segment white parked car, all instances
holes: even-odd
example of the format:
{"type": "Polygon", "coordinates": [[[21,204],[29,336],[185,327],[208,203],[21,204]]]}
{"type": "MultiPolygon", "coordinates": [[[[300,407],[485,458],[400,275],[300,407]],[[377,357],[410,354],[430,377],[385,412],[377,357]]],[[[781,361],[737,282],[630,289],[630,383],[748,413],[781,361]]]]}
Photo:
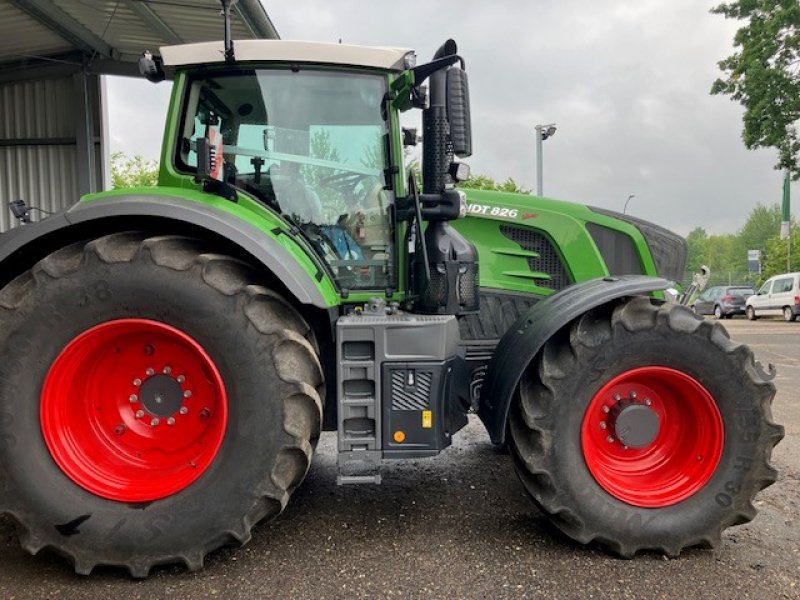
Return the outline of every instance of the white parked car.
{"type": "Polygon", "coordinates": [[[800,313],[800,272],[795,272],[775,276],[767,280],[761,287],[755,295],[749,297],[746,301],[746,315],[750,320],[754,320],[761,316],[770,315],[782,315],[786,321],[794,321],[800,313]]]}

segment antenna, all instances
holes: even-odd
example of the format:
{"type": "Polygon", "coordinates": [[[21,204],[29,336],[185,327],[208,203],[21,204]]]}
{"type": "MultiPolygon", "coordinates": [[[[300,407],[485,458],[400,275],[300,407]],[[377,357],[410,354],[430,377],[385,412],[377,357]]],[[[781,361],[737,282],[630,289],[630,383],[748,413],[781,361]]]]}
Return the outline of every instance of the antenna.
{"type": "Polygon", "coordinates": [[[237,0],[221,0],[222,8],[222,13],[224,20],[224,54],[226,62],[235,62],[234,45],[231,34],[231,7],[239,1],[237,0]]]}

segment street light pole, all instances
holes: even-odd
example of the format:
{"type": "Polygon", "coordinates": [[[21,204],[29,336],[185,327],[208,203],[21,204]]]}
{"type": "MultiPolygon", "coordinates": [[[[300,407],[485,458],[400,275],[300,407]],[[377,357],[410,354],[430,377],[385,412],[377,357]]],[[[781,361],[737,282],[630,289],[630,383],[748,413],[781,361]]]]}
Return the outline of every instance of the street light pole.
{"type": "Polygon", "coordinates": [[[543,196],[543,167],[542,142],[556,133],[556,127],[555,123],[545,125],[536,125],[535,127],[537,163],[537,196],[543,196]]]}
{"type": "Polygon", "coordinates": [[[629,203],[631,199],[635,198],[635,196],[634,194],[630,194],[627,199],[624,205],[623,214],[626,214],[628,203],[629,203]]]}

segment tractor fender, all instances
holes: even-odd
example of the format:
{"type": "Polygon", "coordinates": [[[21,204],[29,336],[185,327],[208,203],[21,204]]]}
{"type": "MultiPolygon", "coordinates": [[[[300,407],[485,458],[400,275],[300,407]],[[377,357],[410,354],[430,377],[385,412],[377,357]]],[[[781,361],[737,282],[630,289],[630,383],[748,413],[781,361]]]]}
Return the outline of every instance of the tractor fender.
{"type": "Polygon", "coordinates": [[[207,205],[175,196],[136,193],[77,203],[66,211],[33,224],[24,225],[0,236],[0,271],[14,272],[14,260],[21,259],[44,238],[57,236],[59,231],[107,218],[132,217],[150,217],[166,219],[203,228],[226,238],[259,261],[275,275],[295,297],[298,302],[327,310],[328,306],[317,284],[324,274],[320,271],[317,276],[317,280],[296,266],[296,261],[288,251],[264,231],[236,216],[207,205]]]}
{"type": "Polygon", "coordinates": [[[592,279],[571,286],[536,303],[511,326],[501,339],[491,361],[482,387],[478,414],[486,427],[493,443],[500,444],[505,441],[506,425],[511,403],[520,380],[525,370],[548,340],[563,327],[589,310],[624,297],[647,294],[669,288],[673,283],[663,278],[636,275],[592,279]]]}

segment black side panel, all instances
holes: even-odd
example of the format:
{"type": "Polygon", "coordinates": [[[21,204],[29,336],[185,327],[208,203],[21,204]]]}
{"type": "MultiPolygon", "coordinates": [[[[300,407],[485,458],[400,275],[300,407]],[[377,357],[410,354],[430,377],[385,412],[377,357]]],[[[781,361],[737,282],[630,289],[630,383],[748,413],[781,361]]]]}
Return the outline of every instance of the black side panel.
{"type": "Polygon", "coordinates": [[[632,239],[627,235],[616,230],[593,223],[587,223],[586,227],[602,256],[610,275],[614,276],[634,274],[644,274],[643,269],[632,239]]]}
{"type": "Polygon", "coordinates": [[[500,341],[490,364],[482,390],[478,413],[485,425],[494,443],[503,443],[505,436],[505,426],[511,401],[522,374],[548,339],[560,329],[590,309],[624,297],[642,295],[669,288],[671,282],[666,279],[635,275],[617,277],[609,277],[590,280],[572,286],[537,303],[513,325],[500,341]]]}
{"type": "Polygon", "coordinates": [[[459,317],[461,344],[465,354],[469,380],[469,397],[471,406],[478,407],[480,393],[486,374],[488,365],[500,340],[513,324],[537,302],[542,300],[544,296],[484,288],[480,292],[480,312],[459,317]]]}
{"type": "Polygon", "coordinates": [[[207,205],[191,201],[175,196],[132,194],[76,204],[67,211],[36,224],[23,226],[0,236],[0,286],[4,283],[2,274],[15,272],[14,262],[24,260],[27,252],[40,240],[70,227],[82,225],[102,219],[125,217],[157,217],[191,224],[213,232],[229,240],[257,259],[275,275],[297,299],[300,303],[328,308],[317,286],[317,282],[298,267],[289,252],[264,232],[243,220],[207,205]]]}

